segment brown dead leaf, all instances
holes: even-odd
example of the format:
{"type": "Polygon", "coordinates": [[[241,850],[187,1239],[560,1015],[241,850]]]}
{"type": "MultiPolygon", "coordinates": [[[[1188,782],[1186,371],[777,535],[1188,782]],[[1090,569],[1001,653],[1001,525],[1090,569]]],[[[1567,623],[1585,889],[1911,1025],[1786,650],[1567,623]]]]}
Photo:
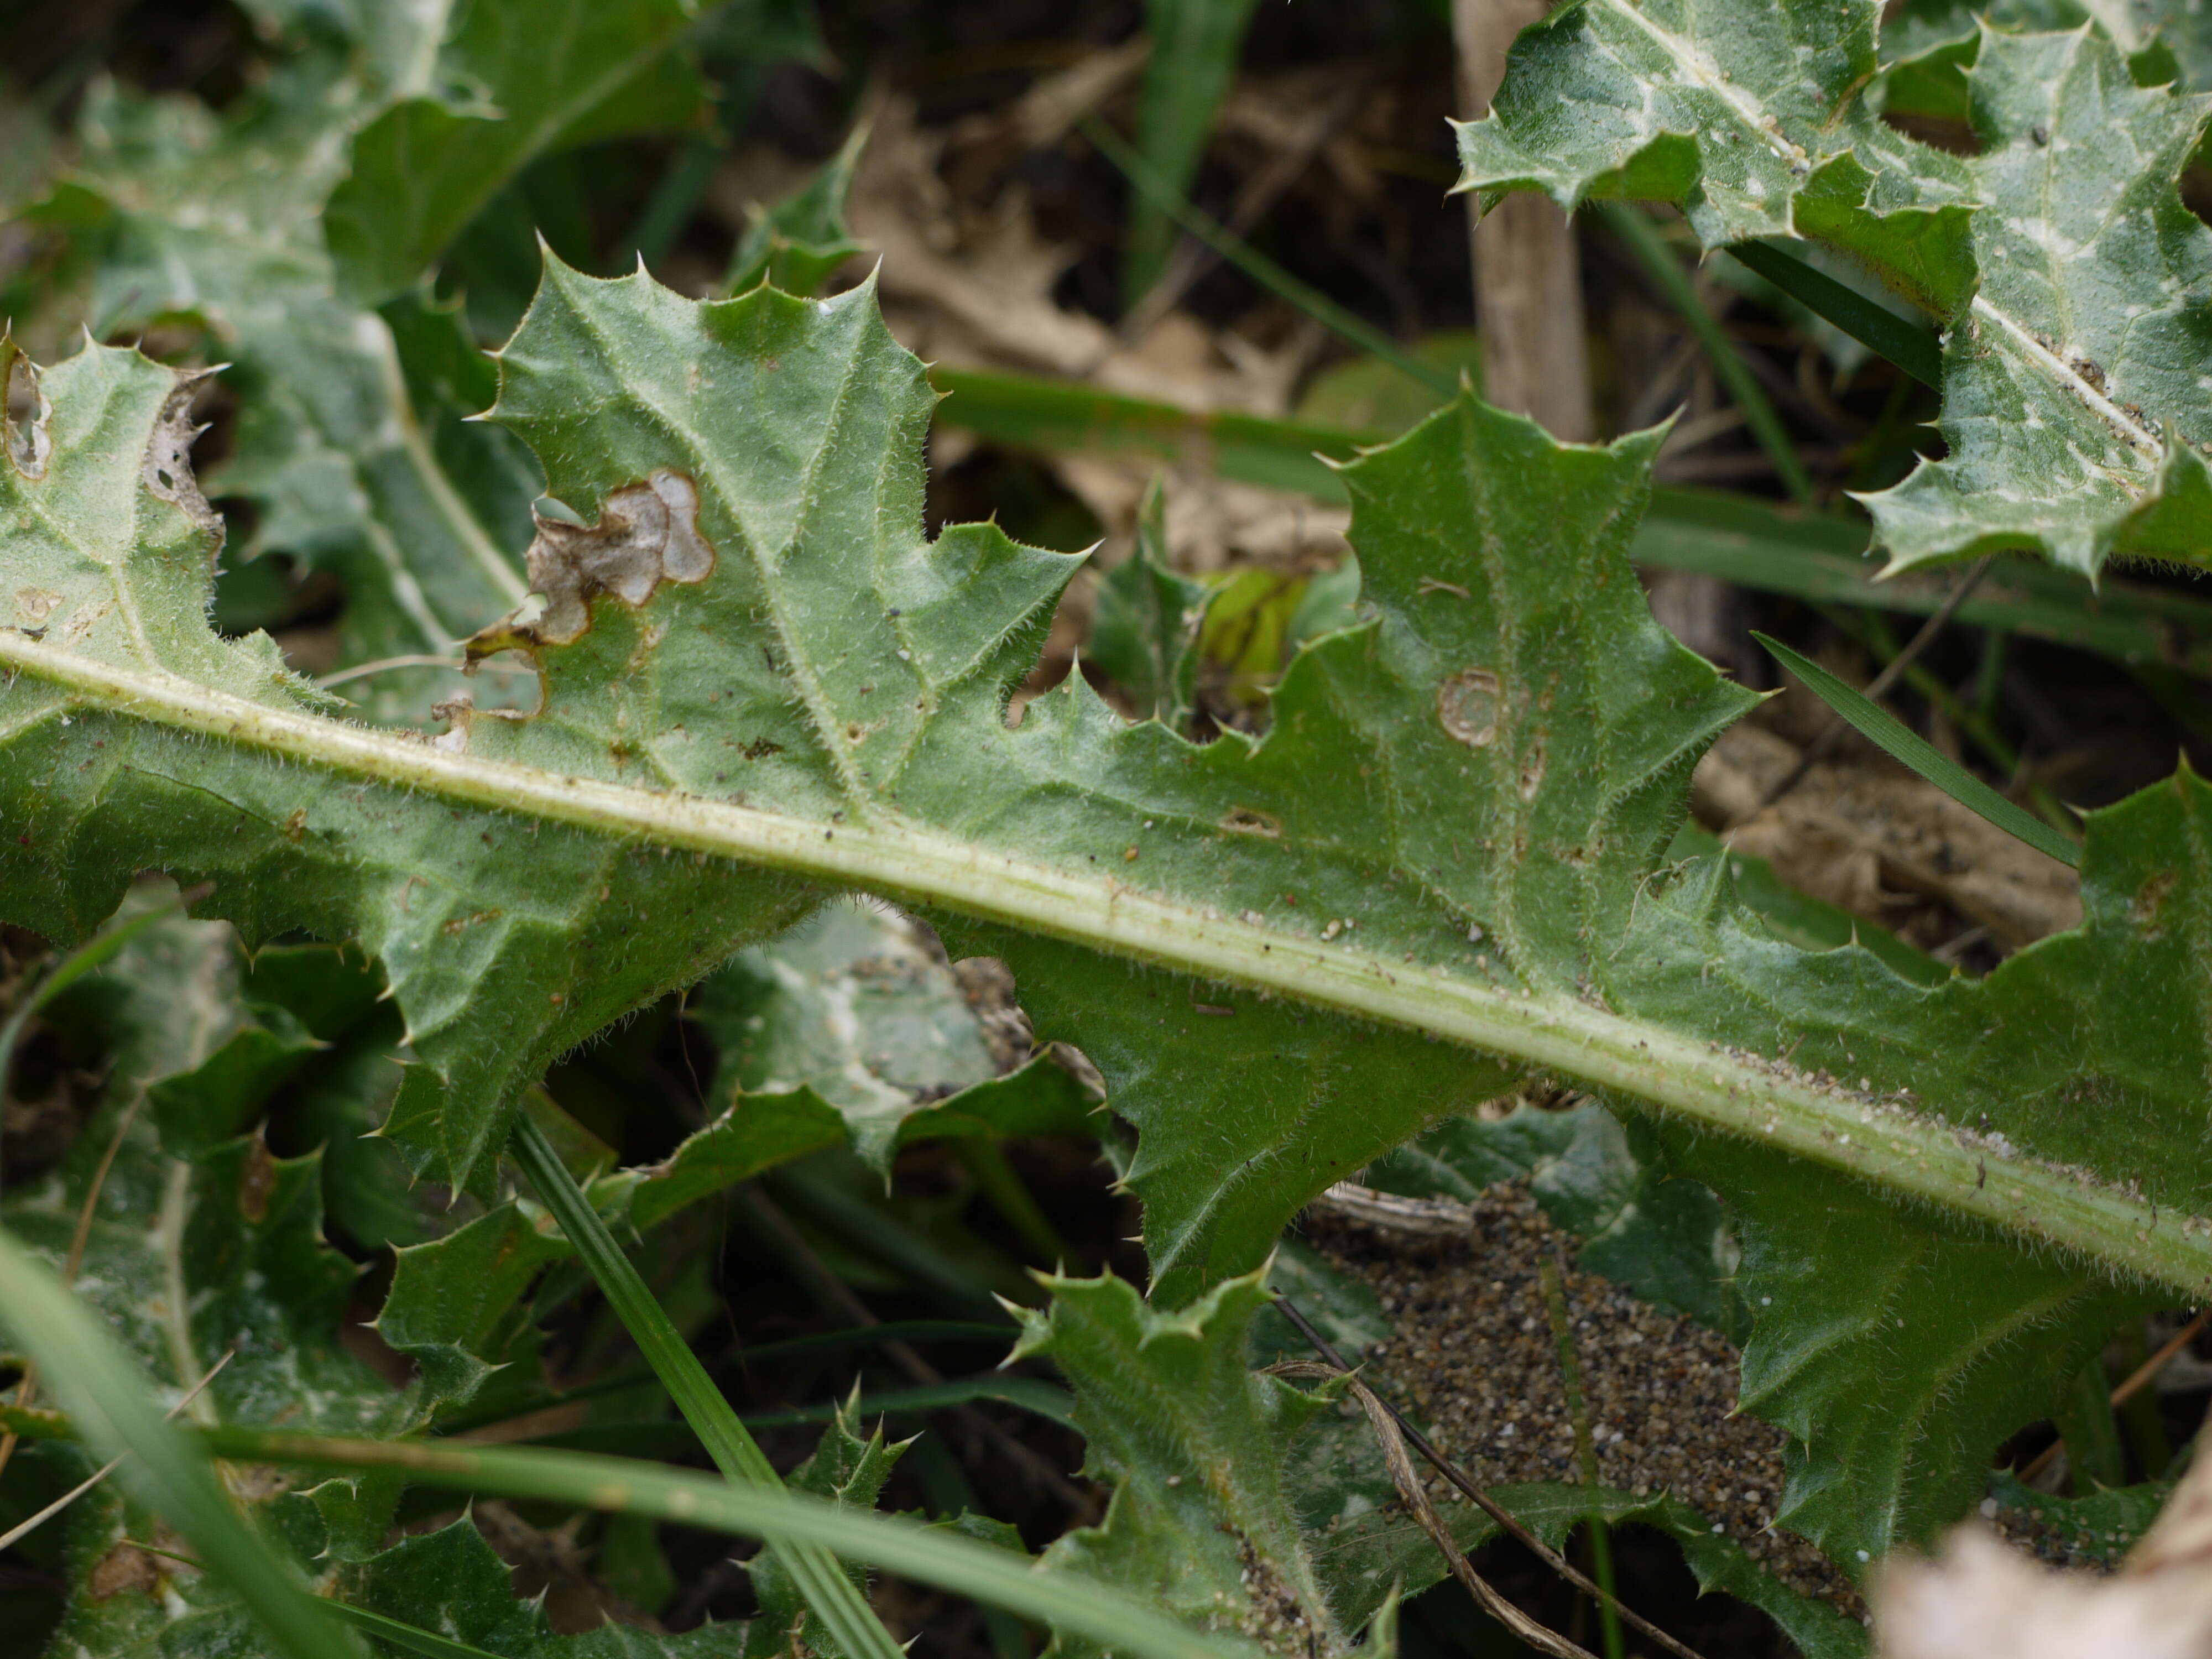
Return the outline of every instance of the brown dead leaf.
{"type": "Polygon", "coordinates": [[[1041,78],[1006,112],[993,112],[971,118],[994,127],[1011,128],[1011,136],[1029,148],[1042,148],[1063,141],[1079,120],[1096,112],[1133,83],[1150,55],[1151,40],[1141,33],[1123,44],[1091,52],[1066,69],[1041,78]]]}
{"type": "Polygon", "coordinates": [[[1869,920],[1893,924],[1899,911],[1926,898],[1940,900],[2010,950],[2080,924],[2079,878],[2072,870],[2014,838],[1886,757],[1846,753],[1812,769],[1789,794],[1761,811],[1758,801],[1797,763],[1798,747],[1772,732],[1747,722],[1728,731],[1697,769],[1692,784],[1692,808],[1703,822],[1726,833],[1730,848],[1766,860],[1788,884],[1869,920]]]}
{"type": "Polygon", "coordinates": [[[883,100],[855,176],[847,216],[855,234],[881,252],[880,293],[893,333],[926,361],[1057,374],[1195,410],[1230,408],[1264,414],[1285,413],[1310,349],[1302,340],[1283,351],[1268,351],[1232,337],[1218,337],[1186,315],[1172,313],[1143,339],[1127,344],[1100,319],[1060,307],[1052,293],[1077,254],[1039,234],[1026,191],[1010,181],[983,207],[955,202],[940,173],[947,135],[919,125],[911,100],[893,96],[883,100]]]}
{"type": "Polygon", "coordinates": [[[1885,1566],[1874,1589],[1878,1646],[1883,1659],[2212,1659],[2212,1459],[2200,1443],[2199,1454],[2154,1525],[2112,1577],[2046,1567],[2008,1547],[1979,1523],[1954,1530],[1941,1556],[1933,1560],[1899,1559],[1885,1566]]]}
{"type": "MultiPolygon", "coordinates": [[[[1165,495],[1167,550],[1173,566],[1198,575],[1234,566],[1257,565],[1289,573],[1334,568],[1347,551],[1348,510],[1224,479],[1196,466],[1170,469],[1165,495]]],[[[1162,465],[1154,460],[1102,456],[1055,457],[1054,472],[1105,528],[1109,550],[1133,546],[1139,507],[1162,465]]]]}

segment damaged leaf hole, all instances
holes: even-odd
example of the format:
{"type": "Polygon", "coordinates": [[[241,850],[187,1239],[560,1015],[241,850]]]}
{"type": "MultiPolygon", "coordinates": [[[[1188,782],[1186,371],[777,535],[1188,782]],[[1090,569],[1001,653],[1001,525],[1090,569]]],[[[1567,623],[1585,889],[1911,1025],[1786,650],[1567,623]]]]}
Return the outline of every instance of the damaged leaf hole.
{"type": "Polygon", "coordinates": [[[52,445],[48,429],[52,410],[42,389],[39,369],[10,338],[0,335],[0,373],[5,382],[4,441],[9,464],[21,475],[33,481],[44,479],[52,445]]]}
{"type": "Polygon", "coordinates": [[[536,534],[525,556],[531,591],[543,603],[533,616],[527,606],[473,637],[466,647],[471,665],[503,649],[571,644],[590,629],[592,601],[605,594],[633,608],[643,607],[664,581],[695,585],[704,582],[715,568],[716,550],[698,528],[700,498],[696,484],[687,474],[659,468],[644,480],[621,486],[607,494],[595,525],[567,522],[540,509],[533,514],[536,534]]]}

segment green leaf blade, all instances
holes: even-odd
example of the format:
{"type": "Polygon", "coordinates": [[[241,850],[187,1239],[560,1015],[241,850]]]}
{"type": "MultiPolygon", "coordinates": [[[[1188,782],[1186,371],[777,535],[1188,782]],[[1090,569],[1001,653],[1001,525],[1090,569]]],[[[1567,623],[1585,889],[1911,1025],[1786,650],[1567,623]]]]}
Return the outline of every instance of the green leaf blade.
{"type": "Polygon", "coordinates": [[[2081,854],[2075,844],[1973,776],[1869,700],[1797,652],[1763,635],[1754,635],[1763,647],[1860,733],[1954,799],[2042,853],[2071,867],[2078,867],[2081,854]]]}
{"type": "Polygon", "coordinates": [[[351,290],[369,304],[389,299],[411,285],[504,183],[532,158],[557,144],[680,125],[699,112],[704,92],[696,76],[657,76],[653,68],[693,19],[694,8],[677,0],[623,0],[607,5],[578,2],[557,7],[482,4],[461,9],[454,33],[436,45],[432,71],[438,91],[418,86],[368,125],[354,140],[350,173],[332,195],[324,221],[331,248],[351,290]]]}
{"type": "Polygon", "coordinates": [[[1347,1644],[1332,1616],[1281,1477],[1290,1443],[1323,1405],[1273,1378],[1245,1370],[1249,1325],[1268,1300],[1258,1274],[1226,1282],[1180,1315],[1157,1312],[1122,1280],[1051,1279],[1049,1310],[1024,1315],[1025,1331],[1013,1357],[1051,1357],[1071,1378],[1089,1449],[1088,1470],[1116,1484],[1104,1523],[1066,1535],[1046,1553],[1045,1566],[1123,1587],[1202,1629],[1242,1632],[1273,1650],[1341,1652],[1347,1644]]]}

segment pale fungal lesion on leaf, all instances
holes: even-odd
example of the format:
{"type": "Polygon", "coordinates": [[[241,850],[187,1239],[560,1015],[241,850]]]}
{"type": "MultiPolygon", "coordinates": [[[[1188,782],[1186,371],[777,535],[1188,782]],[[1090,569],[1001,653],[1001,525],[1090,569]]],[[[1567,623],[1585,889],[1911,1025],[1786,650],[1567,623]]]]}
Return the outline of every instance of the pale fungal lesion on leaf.
{"type": "Polygon", "coordinates": [[[1279,839],[1283,832],[1282,821],[1277,815],[1250,807],[1238,805],[1231,808],[1219,821],[1219,828],[1231,833],[1258,836],[1271,839],[1279,839]]]}
{"type": "Polygon", "coordinates": [[[1447,733],[1462,744],[1478,749],[1487,747],[1496,737],[1500,678],[1488,668],[1470,667],[1446,678],[1439,685],[1437,696],[1439,720],[1447,733]]]}
{"type": "Polygon", "coordinates": [[[696,483],[684,473],[665,468],[610,492],[603,501],[598,524],[587,526],[535,514],[536,534],[526,555],[529,583],[544,605],[533,619],[520,611],[475,635],[465,645],[471,665],[501,650],[574,643],[590,629],[592,600],[608,594],[635,608],[642,606],[663,582],[699,584],[715,568],[716,550],[698,527],[700,497],[696,483]]]}

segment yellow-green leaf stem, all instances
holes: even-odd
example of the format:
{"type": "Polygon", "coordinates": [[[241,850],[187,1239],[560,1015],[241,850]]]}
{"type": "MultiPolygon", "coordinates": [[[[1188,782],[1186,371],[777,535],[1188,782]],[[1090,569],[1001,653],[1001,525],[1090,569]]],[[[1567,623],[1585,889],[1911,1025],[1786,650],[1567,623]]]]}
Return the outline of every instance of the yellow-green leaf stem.
{"type": "Polygon", "coordinates": [[[1474,983],[1458,973],[1297,936],[1126,889],[1111,877],[1073,876],[899,823],[825,826],[697,798],[652,793],[444,751],[386,733],[267,708],[201,687],[60,658],[17,633],[0,631],[0,665],[82,692],[118,712],[366,781],[659,846],[760,866],[1010,925],[1158,965],[1448,1037],[1631,1097],[2137,1274],[2193,1296],[2212,1285],[2212,1220],[2157,1208],[2112,1186],[2023,1157],[1994,1153],[1911,1104],[1802,1075],[1776,1057],[1729,1054],[1681,1034],[1611,1015],[1572,996],[1474,983]]]}

